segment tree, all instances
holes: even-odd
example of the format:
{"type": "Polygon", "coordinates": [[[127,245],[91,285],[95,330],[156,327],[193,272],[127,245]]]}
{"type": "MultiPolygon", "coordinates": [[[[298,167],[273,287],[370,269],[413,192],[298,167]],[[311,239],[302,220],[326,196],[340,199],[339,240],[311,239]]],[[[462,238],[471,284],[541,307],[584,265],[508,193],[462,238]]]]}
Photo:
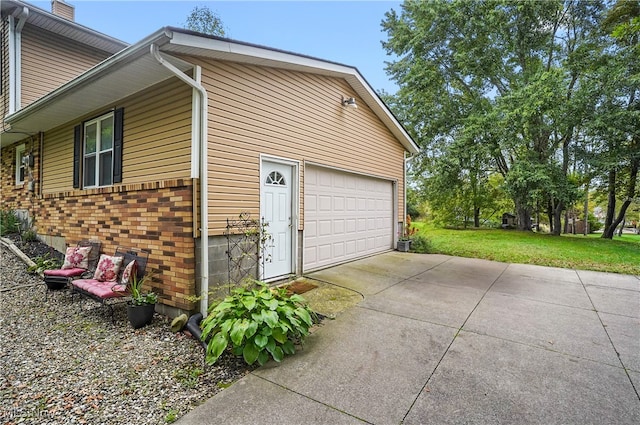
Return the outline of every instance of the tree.
{"type": "Polygon", "coordinates": [[[184,26],[187,29],[201,33],[223,37],[227,34],[222,21],[218,15],[206,6],[198,7],[197,5],[190,13],[184,26]]]}
{"type": "Polygon", "coordinates": [[[599,46],[603,7],[601,1],[582,2],[555,0],[535,2],[518,2],[494,0],[474,1],[407,1],[403,2],[401,14],[391,9],[381,23],[389,38],[383,45],[389,54],[397,56],[397,60],[388,64],[387,71],[400,86],[395,103],[403,105],[404,112],[398,114],[425,152],[421,157],[423,171],[430,177],[442,172],[436,157],[458,155],[462,144],[470,160],[461,165],[471,177],[479,170],[501,173],[516,208],[519,230],[530,230],[532,214],[537,205],[549,205],[554,224],[554,233],[559,234],[561,213],[577,196],[577,186],[568,178],[573,146],[582,114],[575,99],[582,88],[580,83],[591,60],[590,52],[599,46]]]}
{"type": "Polygon", "coordinates": [[[607,175],[607,188],[608,198],[605,225],[602,237],[612,239],[617,226],[624,221],[627,210],[632,203],[640,197],[640,91],[640,68],[638,61],[640,50],[640,0],[618,0],[612,7],[603,23],[603,28],[610,32],[615,41],[616,50],[606,56],[605,66],[598,68],[596,75],[602,86],[595,108],[595,118],[593,128],[595,136],[604,141],[603,157],[608,160],[607,175]],[[624,195],[621,207],[616,216],[616,194],[621,191],[624,195]],[[601,80],[602,76],[608,79],[601,80]]]}

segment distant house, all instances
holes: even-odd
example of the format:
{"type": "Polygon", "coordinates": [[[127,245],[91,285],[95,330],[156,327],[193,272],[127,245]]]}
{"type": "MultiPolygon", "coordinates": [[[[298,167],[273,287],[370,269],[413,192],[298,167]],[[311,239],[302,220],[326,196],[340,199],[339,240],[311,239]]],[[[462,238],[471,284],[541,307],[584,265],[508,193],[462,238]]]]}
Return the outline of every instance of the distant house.
{"type": "Polygon", "coordinates": [[[516,227],[516,216],[510,213],[505,212],[502,216],[502,223],[501,227],[504,229],[511,229],[516,227]]]}
{"type": "MultiPolygon", "coordinates": [[[[130,46],[74,23],[67,14],[66,19],[17,0],[2,0],[2,208],[29,210],[43,240],[60,248],[91,236],[101,239],[105,253],[120,245],[150,249],[150,266],[160,271],[157,285],[162,311],[171,315],[199,307],[187,298],[225,281],[227,273],[225,222],[245,211],[264,219],[273,238],[270,257],[259,277],[266,280],[299,274],[394,248],[404,216],[405,155],[418,152],[415,143],[361,75],[352,67],[288,52],[168,27],[163,28],[130,46]]],[[[64,8],[68,4],[55,0],[54,6],[64,8]]]]}

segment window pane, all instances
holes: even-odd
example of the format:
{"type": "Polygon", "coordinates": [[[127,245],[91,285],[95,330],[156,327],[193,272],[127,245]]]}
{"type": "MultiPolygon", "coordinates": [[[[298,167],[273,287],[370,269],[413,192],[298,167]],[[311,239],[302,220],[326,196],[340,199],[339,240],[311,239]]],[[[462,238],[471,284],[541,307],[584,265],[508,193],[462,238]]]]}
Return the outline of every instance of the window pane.
{"type": "Polygon", "coordinates": [[[96,151],[97,124],[93,122],[93,124],[86,126],[85,131],[85,150],[84,148],[85,155],[88,154],[95,153],[96,151]]]}
{"type": "Polygon", "coordinates": [[[95,169],[96,165],[95,154],[94,156],[86,157],[84,161],[84,170],[83,168],[84,176],[84,186],[87,187],[95,186],[95,174],[96,170],[95,169]]]}
{"type": "Polygon", "coordinates": [[[16,180],[16,184],[22,183],[24,181],[25,173],[25,168],[22,163],[22,159],[25,153],[25,145],[21,145],[16,148],[16,159],[15,157],[16,165],[16,174],[15,176],[16,180]]]}
{"type": "Polygon", "coordinates": [[[112,148],[113,144],[113,116],[109,116],[111,117],[106,118],[101,121],[101,134],[100,147],[101,151],[107,150],[112,148]]]}
{"type": "Polygon", "coordinates": [[[113,176],[112,167],[112,152],[110,151],[100,155],[99,184],[100,186],[111,185],[112,183],[112,174],[113,176]]]}

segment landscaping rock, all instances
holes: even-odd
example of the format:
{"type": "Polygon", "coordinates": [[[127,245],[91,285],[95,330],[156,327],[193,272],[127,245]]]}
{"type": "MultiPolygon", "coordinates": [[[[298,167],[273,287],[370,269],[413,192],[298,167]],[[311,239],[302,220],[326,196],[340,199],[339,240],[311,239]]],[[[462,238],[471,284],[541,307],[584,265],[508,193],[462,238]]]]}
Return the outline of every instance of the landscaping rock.
{"type": "Polygon", "coordinates": [[[39,276],[28,274],[23,262],[4,246],[0,246],[0,268],[2,275],[0,290],[0,393],[3,402],[0,406],[0,419],[7,424],[21,423],[74,424],[88,423],[119,424],[162,424],[181,416],[245,374],[248,370],[243,360],[225,353],[213,367],[204,364],[204,351],[198,342],[182,333],[170,333],[168,318],[156,315],[151,325],[135,331],[127,322],[125,305],[115,307],[116,323],[112,323],[107,309],[92,301],[83,301],[65,291],[50,292],[45,302],[45,286],[39,276]]]}

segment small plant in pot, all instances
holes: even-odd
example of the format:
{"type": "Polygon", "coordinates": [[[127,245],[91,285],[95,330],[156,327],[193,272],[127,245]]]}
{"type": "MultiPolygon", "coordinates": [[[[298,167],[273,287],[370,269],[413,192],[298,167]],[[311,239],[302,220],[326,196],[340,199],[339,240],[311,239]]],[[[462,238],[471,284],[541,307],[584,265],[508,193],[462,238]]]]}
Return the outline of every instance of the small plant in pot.
{"type": "Polygon", "coordinates": [[[134,329],[138,329],[147,325],[152,321],[157,301],[157,294],[150,292],[144,292],[143,287],[152,280],[153,273],[147,274],[140,278],[136,273],[132,273],[127,287],[132,299],[127,306],[127,313],[129,321],[134,329]]]}

